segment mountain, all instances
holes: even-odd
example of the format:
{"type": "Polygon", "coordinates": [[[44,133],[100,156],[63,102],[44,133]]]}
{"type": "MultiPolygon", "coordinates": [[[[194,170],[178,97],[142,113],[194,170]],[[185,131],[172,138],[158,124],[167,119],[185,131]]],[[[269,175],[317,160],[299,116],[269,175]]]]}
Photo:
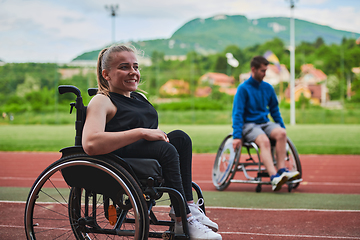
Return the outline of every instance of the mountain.
{"type": "MultiPolygon", "coordinates": [[[[185,55],[190,51],[194,50],[200,53],[205,54],[214,53],[222,51],[229,45],[236,45],[241,48],[245,48],[257,44],[261,44],[276,37],[281,39],[287,45],[289,45],[290,31],[290,18],[277,17],[254,19],[249,19],[241,15],[218,15],[205,19],[196,18],[188,22],[181,27],[168,39],[158,39],[145,41],[131,42],[135,47],[144,51],[146,56],[151,55],[153,51],[163,52],[166,55],[185,55]]],[[[310,42],[314,42],[318,37],[322,37],[326,44],[330,44],[334,43],[339,44],[344,37],[357,39],[360,35],[359,33],[355,33],[334,29],[330,27],[302,20],[295,19],[295,43],[296,45],[303,41],[310,42]]],[[[100,50],[93,51],[84,53],[73,60],[96,60],[100,50]]]]}

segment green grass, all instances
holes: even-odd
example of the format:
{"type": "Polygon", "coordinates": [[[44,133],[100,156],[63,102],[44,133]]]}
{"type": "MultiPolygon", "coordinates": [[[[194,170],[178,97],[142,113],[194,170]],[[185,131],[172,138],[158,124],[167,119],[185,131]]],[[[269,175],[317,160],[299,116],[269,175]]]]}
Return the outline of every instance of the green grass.
{"type": "Polygon", "coordinates": [[[4,125],[0,127],[0,151],[54,151],[56,152],[65,147],[74,145],[75,137],[75,130],[74,126],[70,125],[4,125]]]}
{"type": "MultiPolygon", "coordinates": [[[[232,119],[231,112],[232,114],[231,105],[225,106],[225,110],[170,110],[158,110],[159,120],[161,124],[188,124],[207,125],[216,124],[231,125],[232,119]]],[[[348,109],[336,110],[332,110],[320,108],[300,109],[296,109],[295,114],[296,124],[360,124],[360,113],[359,104],[357,104],[348,109]]],[[[35,112],[31,111],[12,113],[13,119],[10,124],[47,124],[51,125],[64,124],[72,124],[75,120],[75,112],[69,115],[70,105],[59,105],[58,111],[40,112],[35,112]]],[[[285,124],[289,126],[290,120],[290,112],[289,108],[281,108],[280,110],[285,124]]],[[[4,119],[0,117],[0,125],[8,124],[10,123],[9,116],[4,119]]]]}
{"type": "MultiPolygon", "coordinates": [[[[258,208],[281,209],[319,209],[342,210],[360,210],[360,195],[350,194],[321,194],[299,193],[266,193],[244,192],[218,192],[204,191],[203,194],[206,201],[206,206],[236,207],[241,208],[258,208]]],[[[15,201],[26,201],[30,188],[0,187],[0,200],[15,201]]],[[[163,196],[166,200],[159,203],[162,205],[169,205],[167,194],[163,196]]],[[[65,196],[65,200],[69,197],[65,196]]]]}
{"type": "MultiPolygon", "coordinates": [[[[302,125],[288,126],[287,131],[288,135],[292,140],[297,148],[299,154],[360,154],[359,142],[360,130],[360,125],[343,125],[339,124],[329,125],[317,125],[302,125]]],[[[75,130],[73,125],[0,125],[0,151],[58,151],[64,147],[71,146],[74,144],[75,130]]],[[[193,151],[196,153],[215,153],[218,147],[225,136],[232,131],[231,125],[161,125],[160,128],[166,132],[176,129],[181,129],[188,133],[192,139],[193,143],[193,151]]]]}

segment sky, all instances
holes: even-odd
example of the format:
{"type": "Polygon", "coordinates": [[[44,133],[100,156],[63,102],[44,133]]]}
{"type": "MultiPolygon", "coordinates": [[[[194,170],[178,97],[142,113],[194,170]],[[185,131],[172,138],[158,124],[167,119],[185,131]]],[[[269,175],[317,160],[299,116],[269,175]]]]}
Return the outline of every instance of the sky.
{"type": "MultiPolygon", "coordinates": [[[[110,11],[105,6],[118,5],[117,15],[115,19],[115,41],[120,42],[170,38],[175,31],[189,21],[196,18],[208,18],[219,14],[234,15],[243,15],[250,19],[255,19],[265,17],[290,17],[290,0],[181,0],[142,0],[130,1],[108,0],[0,0],[0,60],[7,62],[47,62],[66,63],[85,52],[100,49],[110,44],[112,40],[113,19],[110,15],[110,11]]],[[[326,25],[336,29],[360,33],[360,0],[295,0],[294,18],[310,21],[319,24],[326,25]]]]}

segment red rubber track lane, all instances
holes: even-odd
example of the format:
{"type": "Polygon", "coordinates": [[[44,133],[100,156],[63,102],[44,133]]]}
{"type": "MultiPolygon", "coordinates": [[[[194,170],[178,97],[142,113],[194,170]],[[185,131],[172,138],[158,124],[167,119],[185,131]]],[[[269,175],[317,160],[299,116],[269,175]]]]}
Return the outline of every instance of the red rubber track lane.
{"type": "MultiPolygon", "coordinates": [[[[207,214],[210,218],[219,223],[220,231],[224,240],[249,239],[360,239],[360,211],[292,210],[250,209],[207,207],[207,214]]],[[[294,192],[307,193],[360,194],[360,156],[354,155],[300,155],[304,180],[294,192]]],[[[7,152],[0,152],[0,186],[15,187],[31,187],[37,176],[49,165],[61,157],[61,153],[7,152]]],[[[0,202],[0,240],[25,239],[23,224],[24,203],[0,202]]],[[[215,157],[215,154],[194,154],[193,165],[193,180],[201,186],[202,190],[209,191],[216,191],[211,180],[211,173],[215,157]]],[[[255,185],[233,183],[224,191],[255,191],[255,185]]],[[[263,186],[263,192],[271,192],[270,186],[263,186]]],[[[242,178],[242,173],[238,172],[234,178],[242,178]]],[[[288,191],[284,187],[281,191],[288,191]]]]}
{"type": "MultiPolygon", "coordinates": [[[[360,194],[360,155],[300,155],[302,167],[303,177],[304,182],[294,191],[304,193],[328,193],[351,194],[360,194]]],[[[38,175],[49,165],[61,157],[61,153],[23,152],[0,152],[0,186],[27,187],[31,187],[38,175]]],[[[193,181],[197,182],[204,191],[214,191],[216,190],[212,183],[211,177],[215,154],[194,154],[193,159],[193,181]]],[[[244,184],[232,183],[225,191],[255,191],[255,185],[251,184],[244,184]]],[[[262,192],[271,191],[271,187],[264,184],[262,192]]],[[[243,178],[242,172],[237,172],[234,179],[243,178]]],[[[280,191],[287,191],[285,187],[280,191]]]]}

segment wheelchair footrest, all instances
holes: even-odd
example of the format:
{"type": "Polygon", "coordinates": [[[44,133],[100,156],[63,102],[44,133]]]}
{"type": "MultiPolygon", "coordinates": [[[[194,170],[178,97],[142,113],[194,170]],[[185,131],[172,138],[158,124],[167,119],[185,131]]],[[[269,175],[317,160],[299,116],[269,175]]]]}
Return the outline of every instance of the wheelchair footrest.
{"type": "Polygon", "coordinates": [[[256,179],[252,180],[245,180],[231,179],[230,182],[233,183],[244,183],[255,184],[270,185],[271,183],[270,181],[266,182],[259,180],[256,179]]]}

